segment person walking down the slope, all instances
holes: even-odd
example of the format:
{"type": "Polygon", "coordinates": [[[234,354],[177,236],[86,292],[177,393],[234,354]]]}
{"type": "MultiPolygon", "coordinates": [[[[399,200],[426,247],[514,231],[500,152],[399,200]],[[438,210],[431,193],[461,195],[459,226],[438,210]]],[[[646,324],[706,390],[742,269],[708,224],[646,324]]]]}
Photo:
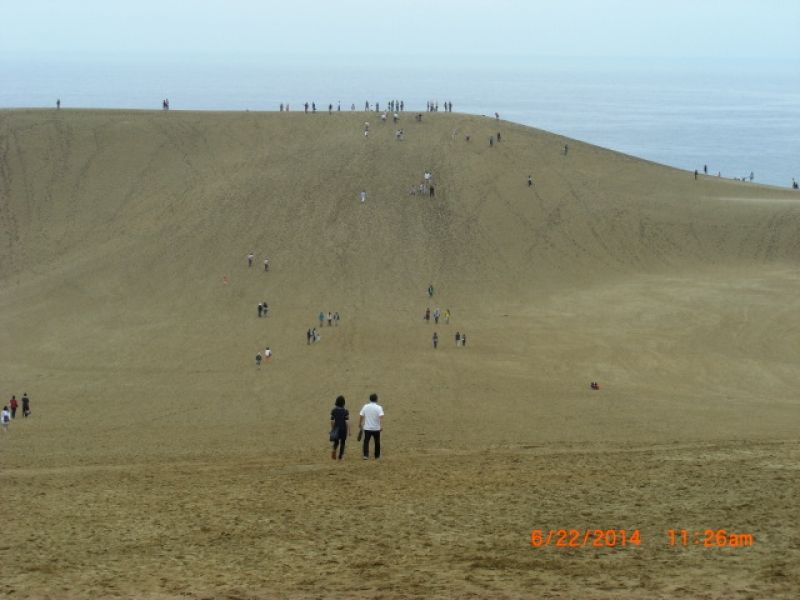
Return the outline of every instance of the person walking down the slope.
{"type": "Polygon", "coordinates": [[[8,429],[11,419],[11,414],[7,406],[4,406],[0,414],[0,424],[4,433],[7,433],[8,429]]]}
{"type": "Polygon", "coordinates": [[[435,324],[438,324],[440,319],[441,313],[440,309],[438,307],[434,309],[433,314],[435,324]]]}
{"type": "Polygon", "coordinates": [[[426,322],[430,322],[431,314],[430,308],[428,307],[425,312],[424,319],[426,322]]]}
{"type": "Polygon", "coordinates": [[[332,446],[331,458],[336,460],[338,448],[338,459],[342,460],[345,449],[346,440],[350,433],[349,412],[345,407],[345,397],[341,395],[336,398],[335,405],[331,412],[330,418],[332,446]]]}
{"type": "Polygon", "coordinates": [[[318,317],[320,328],[322,328],[324,324],[325,316],[325,315],[323,311],[321,311],[318,316],[318,317]]]}
{"type": "Polygon", "coordinates": [[[438,345],[438,340],[439,340],[437,332],[434,332],[432,338],[433,348],[436,349],[437,349],[438,345]]]}
{"type": "Polygon", "coordinates": [[[451,313],[449,309],[445,309],[444,314],[445,324],[449,324],[450,322],[451,313]]]}
{"type": "Polygon", "coordinates": [[[264,262],[264,270],[265,272],[269,272],[269,259],[265,257],[264,262]]]}
{"type": "Polygon", "coordinates": [[[27,394],[28,393],[24,393],[22,399],[21,398],[22,404],[22,411],[23,417],[27,417],[31,414],[30,405],[30,400],[27,394]]]}
{"type": "Polygon", "coordinates": [[[15,419],[16,412],[18,407],[18,402],[14,394],[12,397],[9,404],[11,416],[12,419],[15,419]]]}
{"type": "Polygon", "coordinates": [[[432,284],[431,283],[428,287],[427,292],[429,296],[429,297],[433,297],[434,293],[434,288],[432,284]]]}
{"type": "Polygon", "coordinates": [[[253,262],[254,258],[254,253],[252,252],[250,252],[247,257],[248,263],[248,267],[252,267],[253,262]]]}
{"type": "Polygon", "coordinates": [[[333,319],[333,315],[332,312],[329,311],[327,315],[327,319],[329,327],[332,326],[333,319]]]}
{"type": "Polygon", "coordinates": [[[461,336],[460,332],[457,331],[455,335],[455,344],[458,348],[461,344],[461,336]]]}
{"type": "Polygon", "coordinates": [[[369,441],[374,438],[374,455],[376,460],[380,459],[381,453],[381,435],[383,427],[384,414],[384,410],[378,403],[378,397],[376,393],[372,393],[369,398],[369,402],[363,406],[360,412],[359,427],[364,432],[363,441],[363,460],[369,460],[369,441]]]}
{"type": "Polygon", "coordinates": [[[257,368],[260,368],[262,360],[262,356],[261,353],[257,353],[256,357],[255,358],[257,368]]]}
{"type": "Polygon", "coordinates": [[[367,198],[367,194],[365,190],[362,190],[360,193],[360,200],[363,205],[365,203],[367,198]]]}

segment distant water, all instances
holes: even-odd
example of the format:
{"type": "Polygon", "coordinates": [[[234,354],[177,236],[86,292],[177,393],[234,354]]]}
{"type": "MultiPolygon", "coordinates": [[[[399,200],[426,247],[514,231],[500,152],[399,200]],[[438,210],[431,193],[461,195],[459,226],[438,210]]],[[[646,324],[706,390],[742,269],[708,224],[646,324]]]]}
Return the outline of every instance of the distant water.
{"type": "Polygon", "coordinates": [[[0,59],[0,107],[52,107],[60,97],[63,107],[160,109],[162,98],[169,98],[173,109],[212,110],[275,110],[285,101],[296,111],[305,100],[317,102],[318,108],[340,102],[347,111],[353,102],[360,111],[366,100],[384,105],[388,99],[404,99],[407,110],[423,110],[428,99],[453,101],[456,112],[492,115],[497,110],[502,118],[534,126],[661,163],[690,170],[708,165],[709,173],[732,177],[755,175],[755,181],[788,187],[793,177],[800,181],[800,70],[797,63],[772,64],[752,62],[729,66],[660,62],[652,64],[631,62],[595,66],[584,61],[543,61],[513,66],[499,65],[405,67],[373,63],[368,66],[315,65],[308,62],[291,65],[203,63],[91,64],[31,62],[27,65],[0,59]]]}

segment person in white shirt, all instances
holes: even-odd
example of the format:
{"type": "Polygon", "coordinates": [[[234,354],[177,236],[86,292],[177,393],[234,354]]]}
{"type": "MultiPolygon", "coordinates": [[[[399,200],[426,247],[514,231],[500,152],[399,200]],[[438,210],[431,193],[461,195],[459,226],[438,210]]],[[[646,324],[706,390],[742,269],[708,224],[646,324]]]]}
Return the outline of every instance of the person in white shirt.
{"type": "Polygon", "coordinates": [[[375,392],[370,395],[370,402],[364,405],[360,411],[359,428],[364,432],[363,443],[363,460],[369,460],[369,445],[370,439],[374,438],[374,454],[376,460],[380,459],[381,450],[380,441],[380,437],[383,427],[384,410],[378,403],[378,397],[375,392]]]}
{"type": "MultiPolygon", "coordinates": [[[[3,431],[7,432],[9,424],[11,420],[11,414],[7,406],[4,406],[0,415],[0,425],[3,431]]],[[[376,449],[380,448],[376,445],[376,449]]]]}

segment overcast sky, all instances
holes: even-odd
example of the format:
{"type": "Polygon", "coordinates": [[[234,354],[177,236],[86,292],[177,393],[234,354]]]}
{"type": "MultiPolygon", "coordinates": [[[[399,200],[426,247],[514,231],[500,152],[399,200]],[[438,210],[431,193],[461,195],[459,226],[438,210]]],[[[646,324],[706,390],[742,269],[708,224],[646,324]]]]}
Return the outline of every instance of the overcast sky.
{"type": "Polygon", "coordinates": [[[91,56],[104,59],[160,57],[165,60],[215,56],[225,59],[306,56],[329,58],[348,55],[370,57],[389,55],[413,62],[428,57],[437,61],[510,56],[578,56],[646,58],[749,58],[800,59],[800,0],[397,0],[393,1],[337,0],[0,0],[0,56],[12,61],[57,56],[83,60],[91,56]]]}

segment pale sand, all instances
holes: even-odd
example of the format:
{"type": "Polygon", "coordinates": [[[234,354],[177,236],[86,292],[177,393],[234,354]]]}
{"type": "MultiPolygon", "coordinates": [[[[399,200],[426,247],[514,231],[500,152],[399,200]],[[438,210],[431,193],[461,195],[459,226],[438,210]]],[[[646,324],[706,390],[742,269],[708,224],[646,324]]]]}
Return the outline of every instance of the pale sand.
{"type": "Polygon", "coordinates": [[[74,111],[0,111],[0,361],[4,399],[27,390],[35,414],[0,437],[0,504],[6,509],[0,542],[0,597],[23,598],[396,598],[794,598],[800,586],[800,534],[798,530],[800,382],[800,193],[677,171],[520,126],[456,114],[404,115],[405,142],[395,142],[392,125],[375,125],[366,141],[361,133],[364,114],[222,114],[74,111]],[[326,419],[335,396],[343,392],[354,415],[370,391],[378,391],[387,412],[383,462],[362,463],[352,439],[345,464],[330,464],[326,419]],[[611,549],[530,548],[531,528],[641,529],[642,546],[611,549]],[[670,548],[668,528],[752,533],[757,541],[749,548],[670,548]],[[343,322],[310,348],[304,339],[320,310],[339,310],[343,322]],[[406,195],[427,168],[435,173],[436,200],[406,195]],[[450,326],[423,323],[425,306],[452,309],[450,326]],[[275,360],[257,371],[252,357],[269,344],[275,360]],[[271,317],[258,320],[255,305],[269,300],[271,317]],[[468,332],[468,348],[454,347],[455,330],[468,332]],[[485,140],[500,128],[504,139],[491,150],[485,140]],[[437,352],[429,344],[434,329],[442,339],[437,352]],[[432,302],[424,293],[429,281],[438,289],[432,302]],[[245,256],[253,249],[257,260],[248,271],[245,256]],[[269,255],[269,275],[258,266],[269,255]]]}

